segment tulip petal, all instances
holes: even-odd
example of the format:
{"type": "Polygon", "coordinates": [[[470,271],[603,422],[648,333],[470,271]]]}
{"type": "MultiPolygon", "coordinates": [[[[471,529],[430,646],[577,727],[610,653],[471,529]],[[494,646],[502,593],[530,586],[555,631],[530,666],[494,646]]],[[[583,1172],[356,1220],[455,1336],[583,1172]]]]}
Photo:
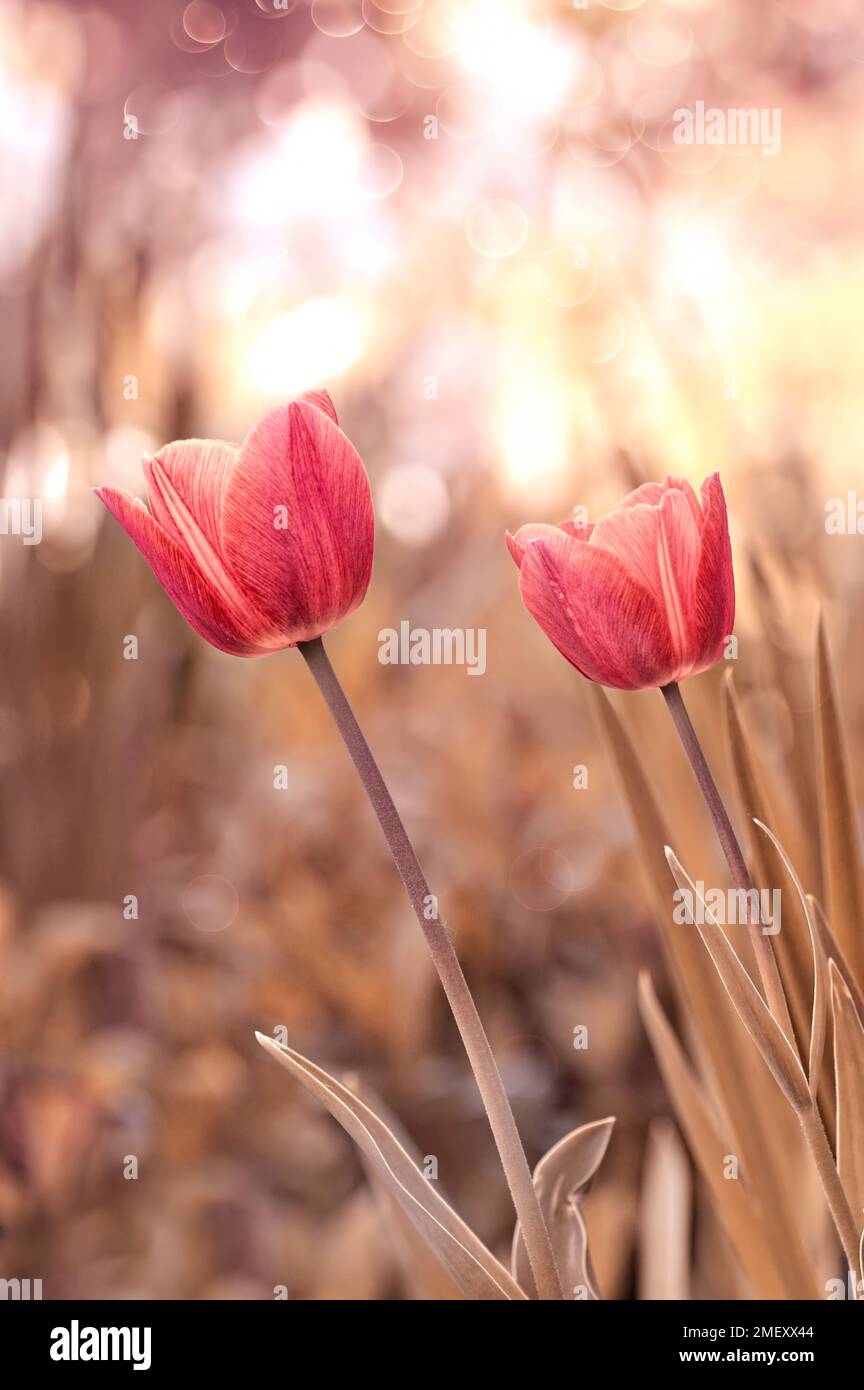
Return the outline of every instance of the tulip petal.
{"type": "Polygon", "coordinates": [[[219,553],[219,529],[225,483],[240,453],[235,446],[207,441],[192,440],[174,443],[165,447],[153,458],[145,457],[144,467],[148,482],[148,495],[154,519],[190,557],[205,580],[235,617],[238,625],[248,634],[266,634],[267,639],[276,639],[277,634],[265,617],[256,612],[248,597],[226,568],[219,553]]]}
{"type": "Polygon", "coordinates": [[[106,487],[95,488],[96,494],[128,534],[178,610],[195,631],[220,650],[236,655],[249,656],[259,654],[259,650],[237,626],[234,615],[222,603],[192,560],[170,534],[163,529],[147,510],[143,503],[123,490],[106,487]]]}
{"type": "Polygon", "coordinates": [[[681,493],[686,499],[698,528],[701,532],[704,519],[703,510],[692,486],[685,478],[668,475],[660,482],[648,482],[639,486],[622,501],[615,510],[639,505],[643,503],[653,506],[660,505],[665,494],[672,490],[681,493]]]}
{"type": "Polygon", "coordinates": [[[725,641],[733,631],[735,614],[735,586],[725,498],[719,474],[715,473],[704,481],[701,492],[705,520],[702,532],[699,559],[695,580],[694,629],[699,658],[693,672],[708,669],[722,654],[725,641]]]}
{"type": "Polygon", "coordinates": [[[635,580],[622,561],[608,549],[573,538],[551,527],[552,533],[534,541],[526,547],[520,574],[520,589],[525,605],[559,651],[590,680],[615,688],[632,689],[664,684],[677,677],[678,661],[665,614],[650,592],[635,580]]]}
{"type": "Polygon", "coordinates": [[[581,539],[586,541],[590,539],[594,529],[594,523],[577,523],[573,521],[567,520],[558,524],[557,529],[576,538],[581,539]]]}
{"type": "Polygon", "coordinates": [[[339,421],[335,406],[330,395],[325,389],[305,391],[298,399],[315,406],[326,414],[338,425],[339,421]]]}
{"type": "Polygon", "coordinates": [[[148,497],[153,517],[181,544],[186,543],[189,524],[194,518],[195,530],[203,532],[212,549],[218,554],[220,541],[220,527],[222,500],[227,479],[239,456],[238,446],[222,442],[192,439],[165,445],[152,459],[145,456],[144,467],[148,482],[148,497]]]}
{"type": "Polygon", "coordinates": [[[561,532],[585,540],[589,539],[594,528],[592,523],[581,525],[571,521],[565,521],[556,526],[539,523],[529,523],[522,526],[514,535],[509,532],[505,533],[505,540],[509,551],[517,566],[521,566],[526,546],[535,540],[552,533],[561,532]]]}
{"type": "Polygon", "coordinates": [[[630,503],[611,512],[595,525],[590,544],[615,554],[636,582],[649,591],[666,618],[679,663],[684,665],[693,650],[695,623],[693,596],[700,551],[700,533],[684,490],[661,489],[657,504],[630,503]]]}
{"type": "Polygon", "coordinates": [[[364,596],[371,574],[374,522],[368,479],[359,455],[325,410],[302,399],[273,411],[251,431],[230,474],[223,499],[220,548],[227,567],[258,610],[283,633],[283,643],[295,643],[319,635],[356,609],[364,596]]]}

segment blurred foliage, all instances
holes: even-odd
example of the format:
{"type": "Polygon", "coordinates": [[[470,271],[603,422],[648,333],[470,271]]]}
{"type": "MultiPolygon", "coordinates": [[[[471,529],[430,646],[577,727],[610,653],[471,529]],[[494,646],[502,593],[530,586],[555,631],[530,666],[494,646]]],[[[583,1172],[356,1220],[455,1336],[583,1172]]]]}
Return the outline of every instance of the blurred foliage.
{"type": "MultiPolygon", "coordinates": [[[[825,501],[854,489],[864,424],[860,406],[862,267],[859,239],[860,6],[850,0],[687,0],[571,6],[313,3],[26,3],[0,14],[3,495],[44,500],[42,544],[0,537],[0,761],[5,811],[0,854],[0,1275],[43,1278],[45,1297],[272,1298],[383,1298],[408,1294],[392,1241],[346,1136],[259,1053],[252,1030],[274,1031],[334,1072],[357,1071],[397,1116],[472,1226],[499,1252],[507,1249],[513,1216],[475,1089],[420,938],[353,775],[303,665],[292,652],[249,664],[214,653],[190,633],[88,489],[104,481],[141,493],[140,454],[174,437],[240,437],[272,403],[324,382],[371,473],[380,529],[373,589],[329,647],[439,896],[503,1070],[531,1160],[577,1123],[615,1113],[619,1126],[586,1214],[603,1295],[633,1297],[639,1281],[639,1193],[647,1126],[669,1110],[635,1007],[638,968],[662,975],[658,932],[629,821],[581,679],[560,660],[522,609],[503,530],[585,505],[594,516],[645,476],[680,470],[695,482],[719,466],[729,498],[739,592],[737,684],[763,758],[805,817],[814,795],[812,643],[817,598],[829,612],[855,764],[862,743],[860,557],[855,536],[826,536],[825,501]],[[673,145],[670,113],[696,101],[783,109],[783,150],[673,145]],[[486,627],[488,672],[379,665],[378,632],[406,618],[415,626],[486,627]],[[573,1049],[576,1026],[588,1025],[589,1049],[573,1049]],[[575,765],[588,766],[588,788],[573,789],[575,765]],[[138,660],[123,659],[127,635],[139,637],[138,660]]],[[[684,863],[708,879],[717,850],[654,691],[618,703],[644,751],[684,863]]],[[[742,1284],[708,1207],[699,1195],[692,1296],[735,1296],[742,1284]]],[[[693,682],[687,698],[722,776],[724,752],[717,672],[693,682]]],[[[662,1127],[651,1142],[683,1192],[687,1168],[662,1127]]],[[[789,847],[809,887],[821,888],[803,838],[789,847]]]]}

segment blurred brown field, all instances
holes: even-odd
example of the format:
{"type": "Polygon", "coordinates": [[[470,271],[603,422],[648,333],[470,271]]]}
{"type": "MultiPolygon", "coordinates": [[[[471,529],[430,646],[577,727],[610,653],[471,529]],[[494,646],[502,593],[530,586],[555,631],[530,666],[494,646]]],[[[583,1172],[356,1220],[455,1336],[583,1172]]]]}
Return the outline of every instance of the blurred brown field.
{"type": "MultiPolygon", "coordinates": [[[[523,609],[503,533],[527,520],[557,520],[581,504],[595,517],[645,478],[720,470],[729,503],[738,593],[734,682],[761,769],[784,809],[786,846],[808,889],[824,901],[815,671],[816,611],[824,612],[856,789],[863,735],[861,539],[826,532],[826,504],[855,490],[860,475],[863,272],[860,245],[861,6],[853,0],[689,0],[546,5],[292,3],[6,3],[0,14],[0,124],[3,498],[40,498],[45,528],[39,545],[0,536],[0,767],[5,811],[0,849],[0,1277],[42,1278],[45,1298],[272,1299],[369,1299],[452,1296],[431,1271],[413,1272],[347,1135],[255,1045],[254,1030],[274,1033],[336,1075],[351,1075],[400,1121],[464,1217],[503,1259],[514,1217],[476,1089],[417,927],[321,699],[296,652],[245,663],[212,650],[186,628],[131,545],[89,491],[103,481],[143,494],[140,453],[184,436],[239,440],[269,407],[324,383],[371,475],[378,525],[374,579],[364,606],[329,639],[329,650],[413,837],[477,998],[532,1162],[576,1124],[615,1114],[614,1140],[585,1207],[598,1283],[604,1298],[751,1296],[709,1196],[680,1141],[637,1005],[637,973],[647,969],[673,1015],[655,902],[592,690],[554,651],[523,609]],[[782,150],[673,145],[668,118],[694,101],[782,109],[782,150]],[[486,671],[380,664],[379,633],[411,626],[486,629],[486,671]]],[[[613,696],[688,873],[726,883],[714,836],[657,691],[613,696]]],[[[723,714],[724,670],[690,682],[685,696],[723,788],[736,803],[723,714]]],[[[806,1240],[828,1244],[818,1196],[807,1192],[806,1240]]]]}

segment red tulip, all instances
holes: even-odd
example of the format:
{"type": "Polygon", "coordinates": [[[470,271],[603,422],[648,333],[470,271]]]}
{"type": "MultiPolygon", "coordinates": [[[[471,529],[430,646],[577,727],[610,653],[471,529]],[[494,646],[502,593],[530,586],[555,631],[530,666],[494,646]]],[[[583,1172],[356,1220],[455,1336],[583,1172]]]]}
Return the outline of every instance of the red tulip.
{"type": "Polygon", "coordinates": [[[360,457],[339,427],[333,403],[325,392],[310,392],[264,417],[240,446],[194,439],[171,444],[144,460],[150,508],[124,491],[104,486],[94,490],[130,536],[179,611],[200,635],[219,649],[240,656],[263,655],[321,635],[355,610],[365,595],[372,567],[374,519],[368,479],[360,457]]]}
{"type": "Polygon", "coordinates": [[[594,526],[528,524],[506,540],[520,571],[520,591],[526,607],[559,651],[586,677],[600,684],[623,689],[660,687],[706,669],[719,659],[734,622],[734,582],[725,501],[718,473],[711,475],[702,485],[700,500],[686,480],[671,477],[641,486],[594,526]]]}

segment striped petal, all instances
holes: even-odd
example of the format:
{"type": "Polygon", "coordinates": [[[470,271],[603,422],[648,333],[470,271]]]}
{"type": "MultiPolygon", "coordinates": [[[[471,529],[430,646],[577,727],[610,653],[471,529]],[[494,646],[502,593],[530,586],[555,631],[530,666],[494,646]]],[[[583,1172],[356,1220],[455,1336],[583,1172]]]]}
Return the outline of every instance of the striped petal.
{"type": "Polygon", "coordinates": [[[330,417],[335,424],[339,424],[338,417],[335,406],[328,392],[323,390],[311,390],[304,393],[297,399],[317,407],[330,417]]]}
{"type": "Polygon", "coordinates": [[[95,489],[97,495],[130,537],[177,609],[195,631],[220,650],[236,655],[251,656],[261,651],[238,625],[233,610],[224,604],[193,559],[181,546],[150,514],[142,502],[120,489],[101,487],[95,489]]]}
{"type": "Polygon", "coordinates": [[[282,632],[285,645],[318,636],[353,611],[363,599],[371,574],[374,534],[374,522],[368,478],[359,455],[325,409],[301,399],[272,412],[250,432],[227,479],[222,504],[219,547],[226,567],[259,613],[282,632]]]}
{"type": "Polygon", "coordinates": [[[695,579],[694,612],[695,652],[694,673],[707,669],[722,655],[725,642],[733,630],[735,614],[735,587],[726,503],[719,474],[715,473],[707,478],[702,486],[701,495],[705,519],[702,531],[698,565],[695,579]]]}
{"type": "Polygon", "coordinates": [[[695,586],[700,554],[700,534],[689,499],[681,489],[662,489],[657,503],[632,502],[611,512],[595,525],[590,544],[616,556],[635,581],[652,595],[660,610],[664,612],[679,667],[685,668],[693,653],[696,636],[695,586]]]}
{"type": "Polygon", "coordinates": [[[559,651],[590,680],[615,688],[632,689],[664,684],[678,674],[678,659],[664,611],[647,588],[638,582],[617,554],[550,528],[553,533],[535,540],[526,547],[520,574],[520,590],[526,607],[559,651]]]}
{"type": "Polygon", "coordinates": [[[145,455],[144,468],[148,483],[148,496],[151,512],[159,523],[183,545],[192,525],[196,533],[202,533],[212,549],[218,555],[222,500],[227,479],[239,456],[238,447],[224,442],[191,439],[167,444],[152,458],[145,455]]]}
{"type": "Polygon", "coordinates": [[[645,504],[655,506],[660,504],[665,494],[672,490],[679,492],[685,497],[692,513],[698,529],[701,530],[704,519],[704,513],[692,486],[686,479],[675,476],[668,475],[660,482],[649,482],[641,485],[628,495],[615,510],[645,504]]]}
{"type": "Polygon", "coordinates": [[[234,612],[238,623],[250,636],[255,633],[275,639],[276,632],[264,617],[255,611],[254,606],[227,569],[220,555],[220,528],[223,494],[227,479],[239,456],[236,446],[208,441],[188,440],[167,445],[153,458],[145,456],[144,467],[152,516],[191,558],[199,571],[228,609],[234,612]]]}
{"type": "Polygon", "coordinates": [[[521,566],[526,546],[532,542],[550,533],[561,532],[585,540],[589,540],[594,528],[592,523],[581,525],[571,521],[565,521],[556,526],[530,523],[522,526],[514,535],[507,531],[505,538],[508,549],[517,566],[521,566]]]}

